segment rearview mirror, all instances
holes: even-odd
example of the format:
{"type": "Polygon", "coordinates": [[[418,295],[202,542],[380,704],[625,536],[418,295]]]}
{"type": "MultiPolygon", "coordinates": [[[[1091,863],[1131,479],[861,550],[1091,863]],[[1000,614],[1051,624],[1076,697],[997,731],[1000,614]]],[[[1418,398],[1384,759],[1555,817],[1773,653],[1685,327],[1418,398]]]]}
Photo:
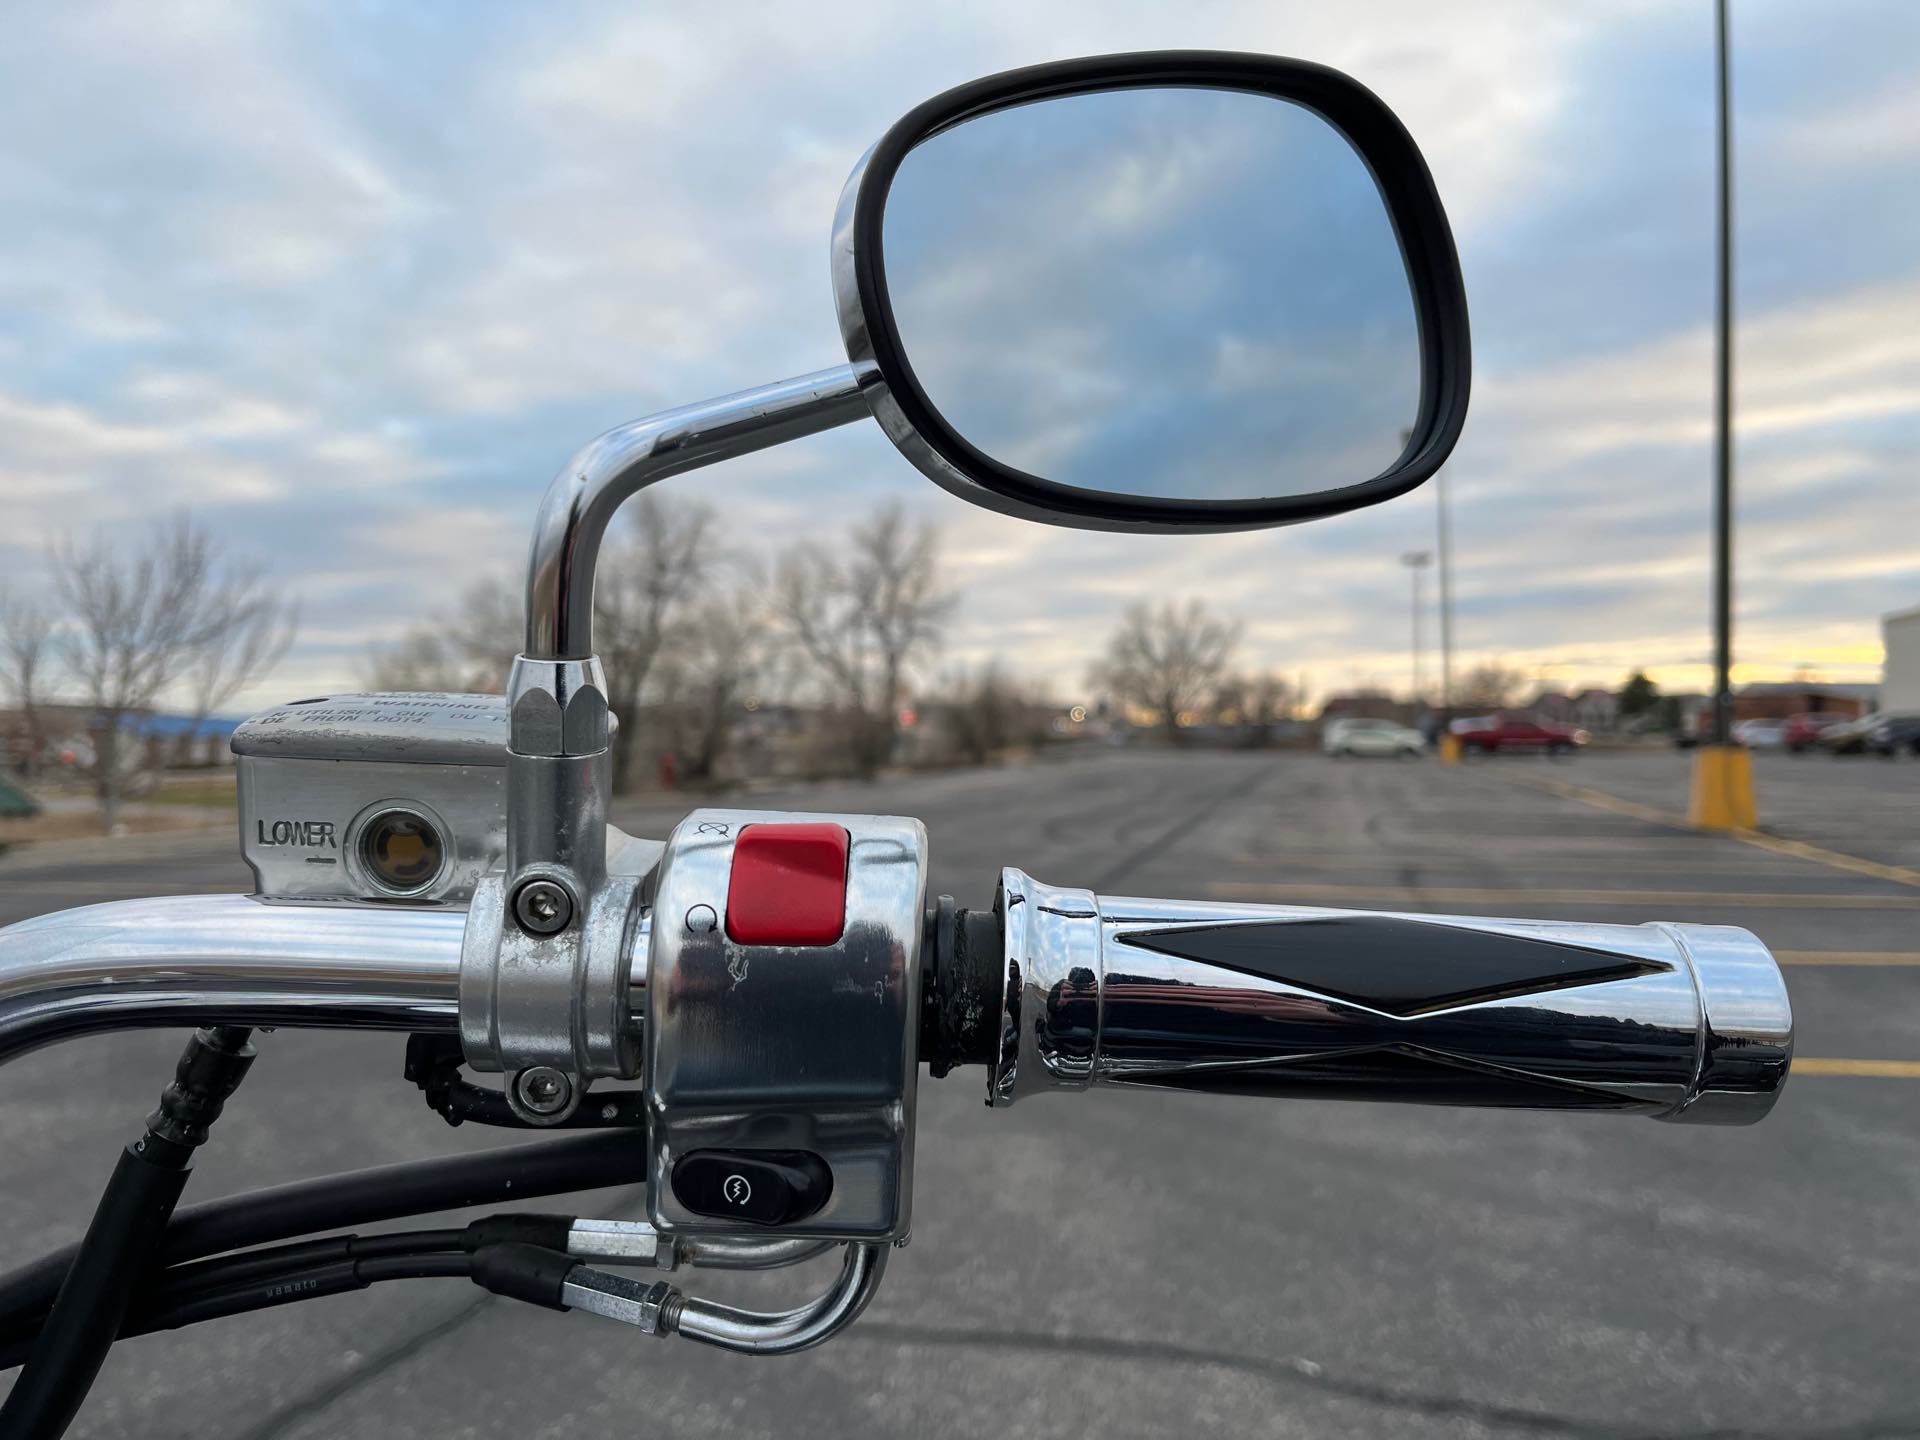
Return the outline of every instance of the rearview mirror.
{"type": "Polygon", "coordinates": [[[1380,101],[1345,75],[1306,63],[1250,55],[1168,52],[1049,64],[976,81],[926,102],[894,125],[847,184],[835,233],[834,276],[848,358],[879,371],[868,401],[892,438],[922,471],[961,496],[1006,512],[1087,528],[1236,529],[1298,521],[1387,499],[1424,481],[1448,455],[1464,422],[1470,365],[1465,301],[1451,235],[1428,171],[1409,135],[1380,101]]]}

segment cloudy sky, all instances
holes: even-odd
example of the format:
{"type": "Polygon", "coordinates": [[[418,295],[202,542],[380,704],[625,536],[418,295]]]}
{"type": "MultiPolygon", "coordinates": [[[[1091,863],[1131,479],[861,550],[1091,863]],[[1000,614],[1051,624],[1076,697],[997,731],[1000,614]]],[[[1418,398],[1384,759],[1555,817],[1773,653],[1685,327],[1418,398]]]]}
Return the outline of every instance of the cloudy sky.
{"type": "MultiPolygon", "coordinates": [[[[1394,106],[1425,150],[1457,232],[1473,311],[1476,375],[1468,432],[1448,467],[1457,542],[1457,646],[1559,683],[1614,680],[1641,664],[1674,686],[1700,683],[1707,647],[1711,312],[1712,51],[1709,3],[1387,3],[830,5],[719,6],[14,5],[0,67],[0,576],[30,588],[48,539],[188,508],[300,598],[306,622],[296,653],[251,701],[353,683],[367,650],[484,573],[517,574],[545,480],[593,434],[642,413],[837,363],[826,236],[841,181],[870,140],[925,95],[984,72],[1076,54],[1166,46],[1257,49],[1347,69],[1394,106]]],[[[1920,599],[1920,5],[1735,0],[1739,277],[1740,676],[1875,678],[1881,614],[1920,599]]],[[[740,548],[834,529],[892,499],[942,526],[951,573],[968,598],[947,640],[951,661],[1000,654],[1034,674],[1079,678],[1111,619],[1136,594],[1199,595],[1246,621],[1245,658],[1333,688],[1407,681],[1407,578],[1396,557],[1433,543],[1433,487],[1366,512],[1280,532],[1182,539],[1089,535],[997,517],[938,492],[864,424],[668,483],[719,508],[740,548]]]]}

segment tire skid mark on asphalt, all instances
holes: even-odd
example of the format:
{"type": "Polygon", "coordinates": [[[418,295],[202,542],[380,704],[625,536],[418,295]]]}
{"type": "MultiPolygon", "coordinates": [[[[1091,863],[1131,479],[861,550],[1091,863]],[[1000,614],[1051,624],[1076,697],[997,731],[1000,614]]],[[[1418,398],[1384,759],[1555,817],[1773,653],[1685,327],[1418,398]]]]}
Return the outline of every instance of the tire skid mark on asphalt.
{"type": "Polygon", "coordinates": [[[1251,799],[1275,773],[1268,767],[1252,778],[1237,777],[1232,785],[1204,799],[1198,807],[1110,866],[1086,886],[1097,894],[1111,893],[1120,879],[1146,861],[1192,831],[1230,801],[1251,799]]]}
{"type": "MultiPolygon", "coordinates": [[[[875,1317],[849,1327],[842,1340],[893,1345],[1013,1351],[1024,1356],[1050,1353],[1131,1365],[1156,1364],[1228,1371],[1282,1386],[1296,1386],[1383,1410],[1468,1423],[1478,1430],[1502,1430],[1574,1440],[1619,1440],[1630,1435],[1653,1440],[1787,1440],[1781,1432],[1717,1427],[1665,1429],[1623,1425],[1615,1420],[1591,1419],[1441,1392],[1424,1392],[1337,1373],[1306,1357],[1257,1356],[1184,1344],[1174,1340],[1094,1334],[1062,1334],[1056,1331],[933,1325],[875,1317]]],[[[1912,1417],[1889,1417],[1819,1432],[1829,1440],[1874,1440],[1918,1434],[1912,1417]]]]}

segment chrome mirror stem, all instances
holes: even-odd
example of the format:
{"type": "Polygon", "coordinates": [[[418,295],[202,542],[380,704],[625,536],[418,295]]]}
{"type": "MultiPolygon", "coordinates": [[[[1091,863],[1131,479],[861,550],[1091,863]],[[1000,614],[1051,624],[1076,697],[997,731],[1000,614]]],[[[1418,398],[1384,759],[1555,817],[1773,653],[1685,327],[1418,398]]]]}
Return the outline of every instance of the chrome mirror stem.
{"type": "Polygon", "coordinates": [[[632,1074],[637,1062],[631,1031],[621,930],[641,874],[608,863],[611,716],[592,636],[594,584],[599,551],[614,514],[629,497],[661,478],[839,426],[869,413],[866,391],[876,372],[850,364],[656,414],[609,431],[578,452],[551,482],[539,513],[528,567],[525,647],[508,676],[507,816],[505,869],[475,891],[476,929],[462,984],[462,1027],[470,1061],[479,1068],[510,1070],[533,1064],[558,1064],[579,1077],[632,1074]],[[573,1008],[593,1016],[585,1029],[558,1025],[569,1007],[554,1001],[583,984],[593,989],[573,1008]]]}
{"type": "Polygon", "coordinates": [[[534,661],[589,660],[593,656],[592,611],[595,569],[601,544],[615,512],[631,496],[659,479],[847,424],[869,413],[866,392],[877,376],[872,367],[848,364],[663,412],[613,429],[581,449],[550,483],[538,517],[528,570],[525,657],[534,661]]]}

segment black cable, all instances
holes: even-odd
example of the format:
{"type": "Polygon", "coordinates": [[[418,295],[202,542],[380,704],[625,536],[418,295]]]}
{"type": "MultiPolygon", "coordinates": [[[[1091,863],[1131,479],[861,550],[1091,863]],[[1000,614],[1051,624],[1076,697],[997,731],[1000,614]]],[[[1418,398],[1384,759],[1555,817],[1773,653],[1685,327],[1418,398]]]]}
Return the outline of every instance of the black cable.
{"type": "Polygon", "coordinates": [[[136,1311],[187,1294],[213,1291],[283,1272],[336,1261],[459,1252],[475,1249],[465,1230],[451,1229],[374,1235],[337,1237],[248,1251],[164,1269],[146,1295],[135,1302],[136,1311]]]}
{"type": "MultiPolygon", "coordinates": [[[[169,1265],[314,1232],[377,1223],[419,1214],[638,1183],[645,1180],[648,1147],[644,1130],[622,1132],[608,1131],[454,1157],[400,1163],[272,1187],[182,1209],[174,1214],[160,1246],[160,1260],[169,1265]]],[[[0,1279],[0,1334],[13,1335],[24,1326],[36,1326],[59,1289],[78,1247],[69,1245],[0,1279]]]]}
{"type": "MultiPolygon", "coordinates": [[[[514,1213],[484,1217],[463,1228],[392,1232],[368,1236],[346,1235],[250,1250],[164,1269],[133,1299],[119,1334],[123,1338],[173,1326],[153,1323],[155,1317],[257,1281],[278,1282],[295,1273],[360,1262],[417,1259],[424,1256],[472,1252],[499,1245],[531,1246],[559,1253],[565,1252],[574,1217],[554,1214],[514,1213]]],[[[0,1334],[0,1343],[31,1342],[41,1326],[38,1316],[0,1334]]],[[[209,1318],[232,1312],[222,1310],[200,1317],[209,1318]]]]}
{"type": "Polygon", "coordinates": [[[217,1318],[363,1289],[383,1281],[420,1278],[469,1278],[472,1272],[474,1253],[459,1251],[450,1253],[385,1255],[341,1260],[262,1274],[247,1282],[187,1296],[144,1315],[122,1332],[122,1338],[182,1327],[217,1318]]]}
{"type": "MultiPolygon", "coordinates": [[[[193,1287],[170,1302],[127,1316],[116,1338],[125,1339],[262,1309],[364,1289],[380,1281],[415,1278],[470,1278],[475,1254],[459,1251],[435,1254],[374,1256],[357,1259],[336,1259],[264,1273],[220,1288],[193,1287]]],[[[35,1341],[28,1335],[0,1341],[0,1372],[24,1363],[35,1341]]]]}
{"type": "MultiPolygon", "coordinates": [[[[121,1339],[365,1288],[384,1281],[419,1278],[467,1278],[494,1293],[555,1309],[568,1309],[561,1297],[566,1279],[580,1263],[559,1249],[518,1239],[498,1240],[448,1252],[416,1253],[406,1249],[407,1243],[443,1245],[449,1233],[463,1241],[490,1234],[536,1233],[510,1222],[542,1219],[565,1226],[569,1218],[506,1216],[492,1219],[508,1223],[491,1230],[485,1221],[464,1232],[426,1232],[411,1236],[348,1237],[281,1248],[277,1253],[259,1252],[245,1259],[279,1262],[257,1264],[241,1279],[237,1270],[219,1272],[220,1261],[184,1268],[198,1273],[189,1281],[158,1291],[140,1310],[125,1316],[117,1337],[121,1339]],[[342,1252],[358,1240],[392,1253],[319,1255],[327,1246],[342,1252]]],[[[0,1341],[0,1371],[20,1364],[28,1358],[36,1341],[28,1335],[0,1341]]]]}
{"type": "Polygon", "coordinates": [[[190,1172],[193,1155],[255,1058],[246,1027],[213,1027],[198,1031],[188,1043],[155,1112],[147,1120],[144,1134],[121,1153],[88,1229],[67,1270],[21,1374],[0,1409],[0,1431],[14,1440],[58,1440],[74,1418],[118,1333],[134,1291],[158,1261],[168,1223],[190,1172]]]}

